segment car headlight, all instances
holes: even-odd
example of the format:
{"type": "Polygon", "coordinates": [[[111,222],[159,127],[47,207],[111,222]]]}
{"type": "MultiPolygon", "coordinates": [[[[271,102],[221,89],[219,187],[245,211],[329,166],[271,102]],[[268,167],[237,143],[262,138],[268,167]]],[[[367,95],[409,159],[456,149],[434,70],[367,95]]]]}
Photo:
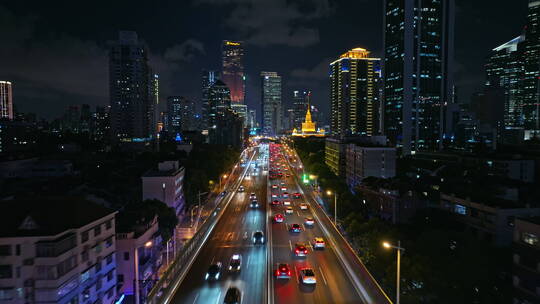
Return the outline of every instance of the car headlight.
{"type": "Polygon", "coordinates": [[[209,277],[209,274],[207,273],[205,277],[206,281],[209,277]]]}
{"type": "Polygon", "coordinates": [[[218,273],[215,275],[215,279],[218,279],[220,275],[220,273],[218,273]]]}
{"type": "Polygon", "coordinates": [[[232,266],[229,266],[229,270],[233,269],[232,268],[232,266]]]}
{"type": "Polygon", "coordinates": [[[264,242],[264,237],[261,237],[261,242],[264,242]]]}

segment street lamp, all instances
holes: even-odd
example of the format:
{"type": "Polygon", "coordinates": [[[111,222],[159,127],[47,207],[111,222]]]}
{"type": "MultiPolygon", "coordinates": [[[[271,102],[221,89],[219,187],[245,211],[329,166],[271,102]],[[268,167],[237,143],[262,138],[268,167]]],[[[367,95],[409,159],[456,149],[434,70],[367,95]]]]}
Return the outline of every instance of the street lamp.
{"type": "Polygon", "coordinates": [[[329,196],[333,194],[334,196],[334,210],[335,208],[334,215],[334,221],[337,228],[337,192],[332,193],[332,191],[328,190],[326,191],[327,195],[329,195],[329,196]]]}
{"type": "MultiPolygon", "coordinates": [[[[139,283],[140,285],[139,274],[139,262],[138,249],[137,245],[135,245],[134,252],[134,262],[135,270],[134,268],[135,276],[134,280],[135,290],[135,304],[139,304],[140,302],[140,294],[139,287],[140,289],[139,283]]],[[[149,248],[153,246],[153,242],[150,240],[146,242],[145,242],[143,246],[145,248],[149,248]]]]}
{"type": "Polygon", "coordinates": [[[224,175],[220,177],[219,182],[219,187],[221,191],[222,185],[222,178],[225,179],[228,177],[225,173],[224,175]]]}
{"type": "Polygon", "coordinates": [[[398,241],[398,245],[397,246],[393,245],[388,242],[384,241],[382,244],[384,248],[389,249],[396,249],[397,251],[397,267],[396,288],[396,304],[400,304],[400,263],[402,251],[406,250],[400,245],[400,241],[398,241]]]}

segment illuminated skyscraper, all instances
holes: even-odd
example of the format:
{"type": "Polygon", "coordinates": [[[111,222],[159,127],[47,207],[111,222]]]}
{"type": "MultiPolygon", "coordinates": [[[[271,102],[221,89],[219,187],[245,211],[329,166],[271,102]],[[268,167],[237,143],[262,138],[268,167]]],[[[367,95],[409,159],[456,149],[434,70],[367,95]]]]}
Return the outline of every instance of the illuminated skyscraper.
{"type": "Polygon", "coordinates": [[[245,79],[243,61],[244,51],[243,46],[243,42],[224,40],[222,46],[222,75],[221,79],[229,88],[231,92],[231,100],[233,104],[237,103],[244,104],[245,88],[245,79]]]}
{"type": "Polygon", "coordinates": [[[209,118],[211,110],[209,99],[210,99],[210,89],[219,78],[218,74],[214,71],[209,71],[203,70],[202,75],[202,102],[201,106],[202,116],[202,128],[207,129],[211,126],[209,118]]]}
{"type": "Polygon", "coordinates": [[[266,135],[277,135],[281,132],[282,126],[282,104],[281,77],[275,72],[261,72],[262,92],[262,132],[266,135]]]}
{"type": "Polygon", "coordinates": [[[384,132],[391,144],[401,148],[404,155],[417,150],[434,150],[442,148],[442,142],[447,120],[445,116],[446,105],[453,102],[453,82],[452,71],[454,28],[454,0],[384,0],[384,100],[384,132]]]}
{"type": "Polygon", "coordinates": [[[526,131],[526,136],[533,134],[539,137],[540,129],[540,80],[540,1],[536,0],[529,0],[527,23],[525,30],[525,40],[523,43],[523,54],[524,74],[522,86],[523,90],[523,107],[524,127],[526,131]]]}
{"type": "Polygon", "coordinates": [[[379,67],[380,59],[370,57],[370,52],[361,48],[355,48],[341,55],[340,58],[330,64],[331,110],[331,131],[334,136],[363,135],[374,135],[377,129],[376,122],[378,98],[377,87],[377,83],[380,78],[379,67]]]}
{"type": "Polygon", "coordinates": [[[299,130],[301,129],[301,126],[305,119],[305,115],[307,110],[308,105],[310,104],[311,98],[311,91],[306,90],[302,91],[296,89],[293,93],[293,123],[291,129],[295,128],[299,130]]]}
{"type": "Polygon", "coordinates": [[[524,68],[520,51],[525,37],[521,35],[493,49],[492,52],[488,58],[485,66],[486,70],[486,89],[502,89],[504,92],[504,127],[508,129],[523,127],[522,110],[522,93],[521,80],[523,77],[524,68]]]}
{"type": "Polygon", "coordinates": [[[187,98],[180,96],[169,96],[167,99],[167,119],[168,125],[167,130],[174,138],[178,134],[184,131],[190,131],[195,130],[195,115],[194,110],[195,106],[193,101],[187,98]]]}
{"type": "Polygon", "coordinates": [[[125,31],[119,31],[119,40],[110,43],[109,56],[110,105],[111,135],[115,141],[128,142],[137,142],[146,141],[152,138],[155,132],[154,119],[154,107],[158,92],[156,75],[152,74],[148,61],[148,51],[146,45],[139,40],[135,32],[125,31]]]}
{"type": "Polygon", "coordinates": [[[14,117],[13,110],[12,90],[12,86],[11,82],[5,81],[0,81],[0,119],[6,119],[13,120],[13,115],[14,117]]]}
{"type": "Polygon", "coordinates": [[[218,80],[209,88],[209,107],[208,118],[209,128],[215,128],[217,125],[217,120],[225,115],[231,108],[230,91],[226,84],[221,81],[222,80],[218,80]]]}

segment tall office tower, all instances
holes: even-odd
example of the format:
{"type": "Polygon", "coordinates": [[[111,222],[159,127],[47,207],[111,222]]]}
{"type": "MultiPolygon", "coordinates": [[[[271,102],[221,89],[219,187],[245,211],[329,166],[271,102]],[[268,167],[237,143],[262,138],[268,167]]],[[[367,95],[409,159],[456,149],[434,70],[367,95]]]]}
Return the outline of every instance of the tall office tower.
{"type": "Polygon", "coordinates": [[[304,90],[304,91],[295,90],[293,93],[293,109],[294,111],[293,124],[292,128],[296,128],[297,130],[301,130],[301,125],[304,121],[304,120],[308,105],[311,103],[311,91],[304,90]]]}
{"type": "Polygon", "coordinates": [[[218,74],[214,71],[209,71],[203,70],[202,75],[202,96],[201,100],[202,102],[201,106],[202,122],[202,129],[208,129],[211,125],[209,121],[210,113],[211,110],[209,101],[210,95],[210,89],[219,78],[218,74]]]}
{"type": "Polygon", "coordinates": [[[454,30],[454,0],[384,0],[384,67],[383,71],[384,87],[384,132],[391,144],[401,148],[404,155],[417,150],[433,150],[442,148],[442,138],[446,128],[445,109],[444,105],[452,103],[453,82],[452,69],[454,30]]]}
{"type": "Polygon", "coordinates": [[[376,118],[377,112],[376,105],[378,101],[377,87],[378,75],[375,71],[378,67],[380,63],[380,59],[370,57],[370,52],[362,48],[355,48],[341,55],[340,58],[330,64],[331,110],[331,131],[334,136],[365,135],[373,135],[376,131],[376,118]]]}
{"type": "Polygon", "coordinates": [[[529,0],[527,23],[525,30],[525,40],[523,43],[523,54],[524,74],[522,86],[523,88],[523,108],[524,128],[526,133],[532,133],[536,136],[540,135],[540,110],[539,106],[540,102],[540,18],[540,1],[536,0],[529,0]]]}
{"type": "Polygon", "coordinates": [[[62,131],[70,131],[77,134],[80,133],[81,129],[81,114],[80,109],[78,105],[72,105],[68,107],[64,113],[62,121],[62,131]]]}
{"type": "Polygon", "coordinates": [[[248,117],[248,128],[252,129],[252,130],[256,128],[257,126],[256,114],[256,110],[249,110],[248,117]]]}
{"type": "Polygon", "coordinates": [[[245,79],[243,61],[244,52],[243,43],[244,42],[224,40],[222,46],[222,75],[221,79],[229,88],[231,92],[231,100],[233,104],[238,103],[243,104],[245,95],[245,79]]]}
{"type": "Polygon", "coordinates": [[[167,131],[171,133],[173,137],[184,131],[191,131],[195,130],[195,115],[194,108],[195,106],[193,101],[187,98],[180,96],[169,96],[167,99],[167,118],[168,122],[167,131]]]}
{"type": "Polygon", "coordinates": [[[148,109],[148,118],[150,121],[150,127],[151,125],[150,131],[152,132],[152,136],[157,136],[158,131],[158,127],[159,111],[158,113],[159,105],[159,78],[158,74],[155,74],[150,70],[149,90],[150,94],[150,103],[148,109]]]}
{"type": "Polygon", "coordinates": [[[0,119],[4,119],[13,120],[14,116],[13,110],[12,89],[12,83],[8,81],[0,81],[0,119]]]}
{"type": "Polygon", "coordinates": [[[231,104],[230,91],[226,84],[221,81],[222,80],[218,80],[209,88],[209,97],[208,101],[209,105],[208,121],[209,125],[209,129],[216,127],[218,118],[224,116],[227,111],[231,109],[231,104]]]}
{"type": "Polygon", "coordinates": [[[291,132],[295,129],[295,112],[293,108],[289,108],[288,110],[287,108],[284,114],[283,129],[288,131],[291,132]]]}
{"type": "Polygon", "coordinates": [[[231,109],[243,122],[243,127],[247,127],[247,119],[248,114],[247,105],[243,104],[235,103],[231,103],[231,109]]]}
{"type": "Polygon", "coordinates": [[[282,126],[282,120],[281,99],[282,95],[281,88],[281,77],[275,72],[265,72],[261,72],[262,90],[262,130],[263,134],[272,136],[280,133],[282,126]]]}
{"type": "MultiPolygon", "coordinates": [[[[504,127],[510,129],[523,127],[522,114],[522,102],[521,81],[524,69],[520,51],[525,37],[521,35],[493,49],[487,60],[485,65],[486,75],[486,82],[485,86],[487,91],[503,89],[504,94],[504,127]]],[[[483,109],[477,109],[480,111],[483,109]]]]}
{"type": "Polygon", "coordinates": [[[118,41],[110,42],[109,57],[110,105],[111,135],[115,141],[128,142],[137,142],[149,140],[154,133],[153,118],[154,103],[157,91],[156,83],[149,66],[147,46],[139,40],[135,32],[127,31],[120,31],[118,41]]]}

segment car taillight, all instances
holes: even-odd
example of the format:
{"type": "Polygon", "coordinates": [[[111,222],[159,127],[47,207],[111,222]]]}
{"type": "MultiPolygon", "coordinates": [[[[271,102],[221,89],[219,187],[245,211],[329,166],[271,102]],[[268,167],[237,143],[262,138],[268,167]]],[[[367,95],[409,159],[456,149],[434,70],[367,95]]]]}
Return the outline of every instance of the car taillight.
{"type": "Polygon", "coordinates": [[[294,251],[297,253],[299,253],[299,250],[297,249],[294,251]]]}
{"type": "Polygon", "coordinates": [[[286,273],[290,276],[291,275],[291,271],[289,271],[286,273]]]}
{"type": "Polygon", "coordinates": [[[280,273],[277,269],[276,271],[276,275],[279,275],[280,273]]]}

